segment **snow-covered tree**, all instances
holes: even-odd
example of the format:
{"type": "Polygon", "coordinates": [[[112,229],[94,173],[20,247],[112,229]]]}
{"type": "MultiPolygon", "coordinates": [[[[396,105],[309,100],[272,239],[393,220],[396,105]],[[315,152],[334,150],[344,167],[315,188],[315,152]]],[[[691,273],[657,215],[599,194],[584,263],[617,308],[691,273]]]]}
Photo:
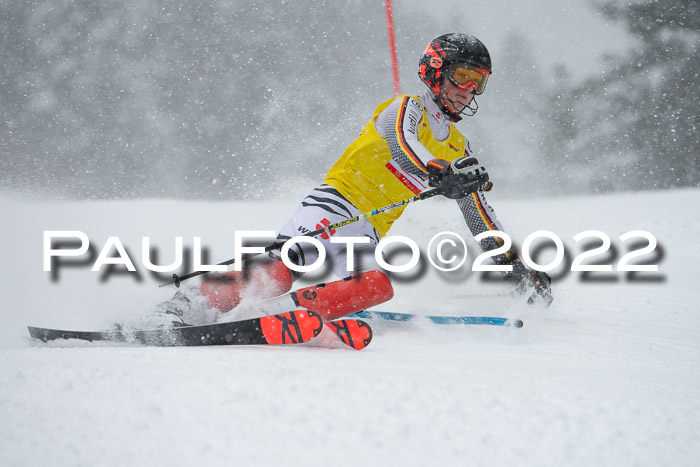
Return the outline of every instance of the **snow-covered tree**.
{"type": "Polygon", "coordinates": [[[592,70],[585,82],[571,91],[575,101],[574,112],[579,132],[572,149],[575,159],[590,161],[597,175],[590,180],[591,187],[599,190],[622,189],[650,189],[697,185],[700,181],[700,159],[696,149],[700,147],[699,116],[700,110],[700,2],[685,0],[651,0],[642,2],[610,1],[597,6],[611,20],[624,22],[637,44],[623,56],[608,55],[598,70],[592,70]]]}

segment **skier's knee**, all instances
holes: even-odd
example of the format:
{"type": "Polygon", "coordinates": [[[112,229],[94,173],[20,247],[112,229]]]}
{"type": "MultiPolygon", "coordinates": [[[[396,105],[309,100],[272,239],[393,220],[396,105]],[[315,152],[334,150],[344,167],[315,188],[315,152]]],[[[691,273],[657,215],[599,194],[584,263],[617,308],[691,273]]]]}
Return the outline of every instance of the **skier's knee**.
{"type": "Polygon", "coordinates": [[[293,277],[291,272],[282,261],[276,260],[258,264],[240,271],[231,271],[221,274],[213,275],[202,282],[200,289],[201,294],[207,299],[208,305],[221,311],[229,311],[238,305],[243,298],[249,294],[261,299],[271,298],[289,291],[292,287],[293,277]]]}

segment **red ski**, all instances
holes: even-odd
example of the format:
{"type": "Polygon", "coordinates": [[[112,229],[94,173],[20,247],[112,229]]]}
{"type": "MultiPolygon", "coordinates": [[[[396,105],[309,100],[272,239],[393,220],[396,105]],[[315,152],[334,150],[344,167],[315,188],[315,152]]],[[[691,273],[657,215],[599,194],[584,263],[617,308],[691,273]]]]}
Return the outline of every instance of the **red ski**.
{"type": "Polygon", "coordinates": [[[312,311],[304,310],[296,310],[289,312],[259,318],[197,326],[185,325],[144,330],[123,329],[107,331],[73,331],[28,327],[29,332],[32,338],[46,342],[58,339],[76,339],[94,341],[122,342],[155,346],[197,346],[220,345],[260,345],[295,344],[309,341],[319,334],[323,328],[321,317],[312,311]]]}
{"type": "Polygon", "coordinates": [[[324,325],[338,336],[343,343],[354,349],[359,350],[363,349],[370,344],[373,335],[371,327],[364,321],[357,319],[341,319],[336,321],[325,322],[324,325]]]}

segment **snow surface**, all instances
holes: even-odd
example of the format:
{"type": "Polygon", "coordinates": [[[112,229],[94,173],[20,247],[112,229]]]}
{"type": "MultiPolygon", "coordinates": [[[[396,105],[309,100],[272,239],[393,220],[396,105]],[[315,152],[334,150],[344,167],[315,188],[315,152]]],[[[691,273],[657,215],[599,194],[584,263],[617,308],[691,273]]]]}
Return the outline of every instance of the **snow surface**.
{"type": "MultiPolygon", "coordinates": [[[[660,252],[639,259],[660,264],[659,273],[642,273],[636,282],[623,273],[596,273],[597,281],[583,281],[580,273],[560,274],[554,285],[555,301],[550,309],[526,306],[519,299],[482,296],[504,292],[503,283],[482,281],[483,273],[466,272],[439,274],[431,267],[395,278],[396,299],[376,309],[421,313],[506,316],[524,319],[523,329],[374,323],[375,337],[369,348],[360,352],[345,349],[325,334],[320,342],[294,347],[145,348],[66,341],[49,345],[30,341],[25,325],[93,330],[138,317],[172,294],[172,289],[161,289],[140,263],[141,237],[149,235],[162,254],[161,264],[172,261],[174,236],[182,235],[187,246],[200,235],[212,262],[232,257],[233,230],[277,230],[294,210],[299,196],[273,202],[210,203],[154,200],[47,203],[2,196],[2,325],[0,338],[0,466],[67,465],[576,465],[700,465],[700,342],[697,277],[700,189],[548,200],[491,200],[516,244],[536,230],[549,230],[561,237],[571,258],[583,250],[571,237],[585,230],[598,229],[610,235],[618,254],[607,262],[614,264],[629,247],[617,238],[626,232],[643,228],[657,236],[660,252]],[[133,274],[112,275],[103,283],[89,264],[62,270],[56,282],[42,268],[43,230],[79,230],[87,233],[98,254],[110,235],[121,238],[142,276],[140,283],[133,274]]],[[[445,230],[466,233],[456,206],[435,198],[410,207],[391,234],[410,236],[424,249],[432,235],[445,230]]],[[[328,280],[325,275],[314,273],[306,281],[328,280]]],[[[473,240],[468,240],[472,260],[476,250],[473,240]]]]}

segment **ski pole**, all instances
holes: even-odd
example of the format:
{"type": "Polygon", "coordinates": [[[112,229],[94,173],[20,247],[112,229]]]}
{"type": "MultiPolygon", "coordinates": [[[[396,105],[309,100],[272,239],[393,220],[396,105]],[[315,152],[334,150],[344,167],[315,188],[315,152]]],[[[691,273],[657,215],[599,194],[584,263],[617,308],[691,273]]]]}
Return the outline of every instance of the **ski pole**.
{"type": "MultiPolygon", "coordinates": [[[[356,222],[394,209],[418,201],[430,198],[442,193],[437,188],[433,188],[410,198],[359,215],[318,229],[307,233],[302,236],[314,237],[323,233],[327,233],[330,237],[330,231],[356,222]]],[[[211,271],[196,271],[180,276],[173,274],[172,281],[160,284],[159,287],[164,287],[170,285],[174,285],[179,288],[182,281],[210,272],[211,271]]],[[[281,248],[286,241],[278,241],[264,248],[265,253],[281,248]]],[[[241,258],[244,263],[249,259],[264,253],[249,253],[251,254],[243,254],[241,258]]],[[[231,259],[217,264],[217,266],[230,265],[234,263],[236,259],[231,259]]]]}

